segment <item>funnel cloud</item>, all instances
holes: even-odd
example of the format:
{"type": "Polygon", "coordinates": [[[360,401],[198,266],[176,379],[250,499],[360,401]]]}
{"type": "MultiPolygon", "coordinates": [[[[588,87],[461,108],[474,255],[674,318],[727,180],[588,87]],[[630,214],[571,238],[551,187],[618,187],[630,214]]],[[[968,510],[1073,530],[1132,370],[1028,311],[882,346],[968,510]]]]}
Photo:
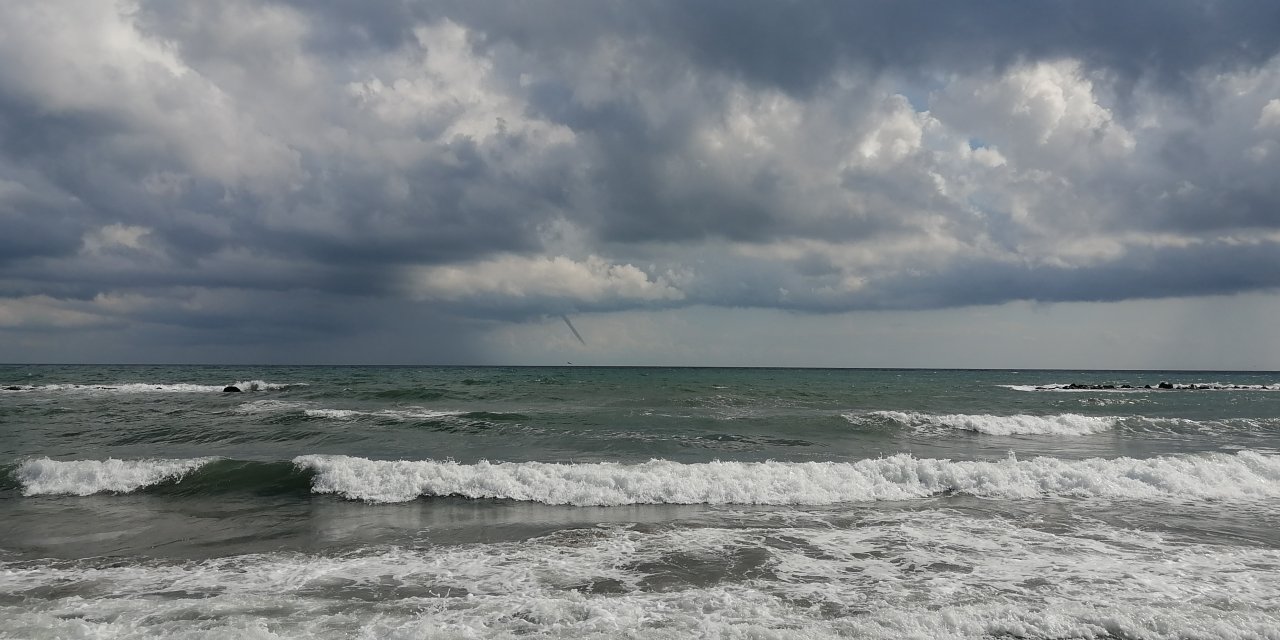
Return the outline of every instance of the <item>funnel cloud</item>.
{"type": "Polygon", "coordinates": [[[586,346],[586,342],[567,316],[562,314],[561,317],[566,325],[572,333],[577,340],[584,346],[586,346]]]}

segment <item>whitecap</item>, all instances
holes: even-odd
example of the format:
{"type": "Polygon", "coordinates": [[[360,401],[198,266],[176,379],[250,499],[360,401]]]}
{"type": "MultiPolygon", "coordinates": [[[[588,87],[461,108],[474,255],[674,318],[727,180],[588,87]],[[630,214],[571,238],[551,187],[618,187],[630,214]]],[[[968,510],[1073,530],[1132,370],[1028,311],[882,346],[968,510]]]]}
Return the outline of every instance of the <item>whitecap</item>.
{"type": "Polygon", "coordinates": [[[335,409],[306,409],[304,412],[306,416],[310,417],[325,418],[339,420],[348,420],[356,418],[367,413],[353,410],[335,409]]]}
{"type": "Polygon", "coordinates": [[[419,407],[410,407],[401,409],[387,409],[375,411],[366,411],[350,409],[325,408],[309,409],[305,411],[306,416],[339,420],[351,420],[363,417],[381,418],[401,421],[416,420],[432,420],[455,417],[463,414],[466,412],[455,410],[428,409],[419,407]]]}
{"type": "Polygon", "coordinates": [[[1233,455],[1219,453],[1139,459],[1128,458],[1073,460],[1040,457],[1029,460],[961,461],[916,458],[907,454],[852,462],[738,462],[680,463],[660,459],[638,464],[521,462],[461,464],[450,461],[381,461],[349,456],[307,455],[294,458],[295,466],[314,471],[313,491],[373,502],[404,502],[423,496],[452,496],[507,499],[560,505],[603,506],[638,504],[740,504],[807,505],[914,499],[955,492],[984,498],[1095,497],[1149,499],[1230,499],[1280,496],[1280,458],[1244,451],[1233,455]]]}
{"type": "Polygon", "coordinates": [[[19,465],[15,472],[16,479],[21,483],[24,495],[72,495],[85,496],[103,492],[127,493],[166,481],[177,479],[215,460],[217,458],[125,460],[121,459],[56,461],[46,457],[26,461],[19,465]]]}
{"type": "Polygon", "coordinates": [[[305,403],[299,402],[268,399],[263,399],[243,403],[235,407],[233,412],[243,414],[274,413],[297,411],[307,406],[305,403]]]}
{"type": "Polygon", "coordinates": [[[0,565],[0,612],[7,631],[38,637],[259,637],[263,638],[456,637],[608,638],[630,629],[639,637],[797,638],[1102,638],[1274,640],[1280,582],[1267,579],[1280,560],[1276,549],[1179,542],[1160,535],[1103,525],[1050,532],[1013,519],[971,517],[941,509],[881,515],[852,527],[790,528],[682,528],[654,530],[620,527],[567,530],[519,542],[369,548],[336,554],[264,553],[180,562],[146,561],[25,562],[0,565]],[[689,566],[717,567],[727,579],[700,582],[689,566]]]}
{"type": "Polygon", "coordinates": [[[23,386],[21,390],[27,391],[44,392],[109,393],[130,394],[155,393],[220,393],[228,386],[234,386],[242,391],[275,391],[297,386],[307,386],[307,383],[278,383],[259,380],[237,381],[231,384],[158,383],[146,382],[129,382],[105,384],[77,384],[65,383],[30,386],[23,386]]]}
{"type": "Polygon", "coordinates": [[[904,425],[917,428],[943,428],[970,431],[992,435],[1051,435],[1076,436],[1096,433],[1112,429],[1119,423],[1120,418],[1111,416],[1089,416],[1071,413],[1042,416],[1021,414],[1004,416],[984,414],[930,414],[917,412],[878,411],[867,414],[844,414],[845,418],[856,425],[870,418],[888,420],[904,425]]]}

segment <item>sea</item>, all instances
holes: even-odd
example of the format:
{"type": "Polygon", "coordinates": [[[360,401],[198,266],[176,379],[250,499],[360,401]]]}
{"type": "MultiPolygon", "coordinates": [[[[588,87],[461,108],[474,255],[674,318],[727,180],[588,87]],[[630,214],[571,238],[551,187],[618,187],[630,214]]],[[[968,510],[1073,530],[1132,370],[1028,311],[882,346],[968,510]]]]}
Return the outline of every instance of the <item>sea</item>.
{"type": "Polygon", "coordinates": [[[0,366],[0,638],[817,638],[1280,639],[1280,373],[1243,372],[539,367],[391,367],[0,366]]]}

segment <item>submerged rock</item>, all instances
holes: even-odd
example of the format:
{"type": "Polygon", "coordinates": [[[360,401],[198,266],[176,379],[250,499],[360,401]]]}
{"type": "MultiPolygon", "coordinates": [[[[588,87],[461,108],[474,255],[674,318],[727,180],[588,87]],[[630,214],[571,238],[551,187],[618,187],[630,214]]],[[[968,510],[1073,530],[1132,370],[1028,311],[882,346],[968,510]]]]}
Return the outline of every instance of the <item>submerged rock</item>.
{"type": "Polygon", "coordinates": [[[234,385],[227,385],[223,390],[224,393],[234,393],[243,392],[240,388],[234,385]]]}

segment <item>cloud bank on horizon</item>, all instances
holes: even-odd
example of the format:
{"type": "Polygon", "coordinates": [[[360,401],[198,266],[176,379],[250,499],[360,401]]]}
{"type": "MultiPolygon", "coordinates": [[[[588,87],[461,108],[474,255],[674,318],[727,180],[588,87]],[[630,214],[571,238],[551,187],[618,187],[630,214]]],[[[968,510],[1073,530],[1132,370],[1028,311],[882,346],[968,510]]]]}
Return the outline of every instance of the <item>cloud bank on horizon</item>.
{"type": "MultiPolygon", "coordinates": [[[[1280,3],[1256,1],[961,3],[892,2],[380,2],[361,4],[245,0],[211,3],[49,1],[0,5],[0,332],[13,344],[40,345],[69,335],[123,336],[162,355],[166,346],[273,343],[430,328],[437,334],[578,313],[707,308],[757,308],[807,313],[936,309],[1021,302],[1119,301],[1275,291],[1280,274],[1280,3]]],[[[443,358],[466,358],[467,345],[442,339],[443,358]]]]}

